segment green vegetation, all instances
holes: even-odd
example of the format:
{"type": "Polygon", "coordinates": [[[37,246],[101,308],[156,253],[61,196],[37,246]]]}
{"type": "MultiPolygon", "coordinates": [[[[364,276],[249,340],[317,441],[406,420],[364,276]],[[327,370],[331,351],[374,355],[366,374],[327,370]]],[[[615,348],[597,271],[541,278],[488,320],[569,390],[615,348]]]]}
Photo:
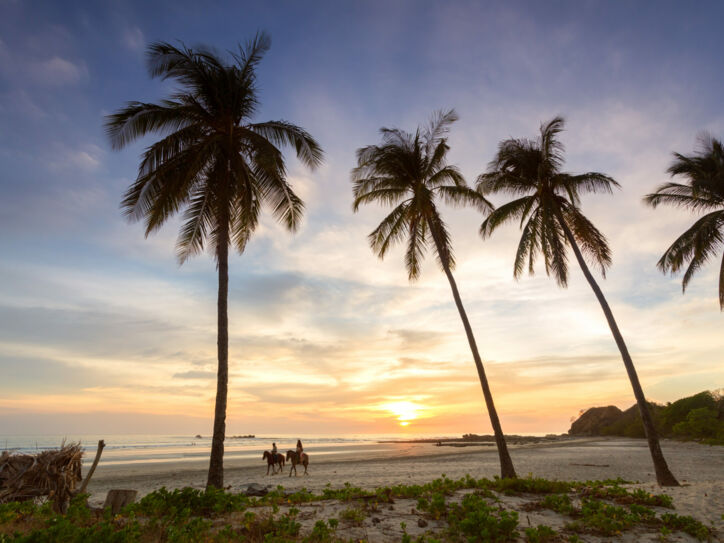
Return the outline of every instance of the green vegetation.
{"type": "Polygon", "coordinates": [[[201,490],[187,488],[171,491],[162,488],[127,507],[119,515],[88,508],[85,495],[74,498],[65,515],[56,514],[49,504],[9,503],[0,505],[0,543],[90,542],[147,543],[158,541],[173,543],[245,541],[255,543],[327,543],[347,541],[344,530],[353,527],[363,527],[369,523],[369,513],[394,504],[403,499],[417,500],[417,514],[437,522],[440,528],[429,531],[414,539],[404,524],[400,540],[421,543],[450,542],[509,542],[523,536],[527,542],[580,541],[577,534],[612,536],[639,527],[663,535],[684,532],[702,541],[710,541],[713,535],[709,528],[691,517],[657,512],[655,508],[673,508],[670,497],[623,487],[627,482],[620,479],[603,481],[565,482],[529,477],[522,479],[475,479],[469,475],[457,480],[443,477],[422,485],[398,485],[369,491],[347,484],[341,489],[326,488],[319,495],[303,489],[287,496],[281,487],[261,498],[252,498],[215,489],[201,490]],[[565,529],[558,532],[544,525],[521,528],[517,512],[504,509],[502,501],[507,494],[530,499],[523,509],[550,509],[568,518],[565,529]],[[317,519],[313,526],[302,529],[299,505],[331,499],[350,504],[339,513],[339,518],[317,519]]]}
{"type": "Polygon", "coordinates": [[[558,540],[558,533],[550,527],[545,525],[541,525],[536,527],[530,527],[525,529],[525,538],[528,543],[546,543],[558,540]]]}
{"type": "MultiPolygon", "coordinates": [[[[724,398],[709,391],[704,391],[692,396],[680,399],[664,406],[648,402],[657,431],[661,436],[687,440],[697,440],[709,445],[724,445],[724,398]]],[[[641,438],[645,436],[638,407],[634,405],[619,416],[614,422],[589,428],[590,433],[597,435],[605,435],[641,438]]]]}

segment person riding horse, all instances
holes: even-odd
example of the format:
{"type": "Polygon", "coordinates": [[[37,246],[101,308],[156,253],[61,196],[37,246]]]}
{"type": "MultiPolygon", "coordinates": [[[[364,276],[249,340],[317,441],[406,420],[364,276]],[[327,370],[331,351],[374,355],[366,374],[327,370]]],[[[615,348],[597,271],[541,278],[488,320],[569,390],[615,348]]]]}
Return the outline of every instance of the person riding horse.
{"type": "Polygon", "coordinates": [[[276,443],[273,443],[271,452],[272,454],[273,461],[276,463],[278,462],[278,452],[277,448],[276,443]]]}

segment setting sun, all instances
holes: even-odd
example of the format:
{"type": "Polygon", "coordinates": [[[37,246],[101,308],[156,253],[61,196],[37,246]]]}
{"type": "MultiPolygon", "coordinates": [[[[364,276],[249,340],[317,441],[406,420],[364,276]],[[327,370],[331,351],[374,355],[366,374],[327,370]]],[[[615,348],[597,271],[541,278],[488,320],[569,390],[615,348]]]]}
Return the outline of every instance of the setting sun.
{"type": "Polygon", "coordinates": [[[419,412],[426,409],[422,406],[409,401],[399,401],[397,402],[392,402],[380,405],[380,409],[387,411],[396,417],[399,422],[400,426],[408,426],[412,420],[419,418],[419,412]]]}

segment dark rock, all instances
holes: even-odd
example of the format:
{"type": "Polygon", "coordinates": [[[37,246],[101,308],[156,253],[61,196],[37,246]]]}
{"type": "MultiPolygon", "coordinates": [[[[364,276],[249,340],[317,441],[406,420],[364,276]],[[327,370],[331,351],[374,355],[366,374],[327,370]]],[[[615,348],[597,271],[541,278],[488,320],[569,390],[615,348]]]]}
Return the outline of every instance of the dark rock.
{"type": "Polygon", "coordinates": [[[418,527],[423,528],[427,527],[428,526],[428,522],[424,519],[423,518],[419,518],[418,521],[418,527]]]}
{"type": "Polygon", "coordinates": [[[269,486],[265,486],[257,483],[251,483],[246,485],[242,485],[239,491],[247,496],[254,497],[261,497],[266,495],[269,491],[269,486]]]}
{"type": "Polygon", "coordinates": [[[586,436],[599,435],[602,428],[610,425],[620,419],[623,413],[620,409],[615,406],[608,406],[606,407],[597,407],[591,408],[584,412],[577,420],[573,422],[569,431],[569,435],[582,435],[586,436]]]}
{"type": "Polygon", "coordinates": [[[377,517],[373,517],[371,520],[374,525],[378,524],[382,521],[377,517]]]}

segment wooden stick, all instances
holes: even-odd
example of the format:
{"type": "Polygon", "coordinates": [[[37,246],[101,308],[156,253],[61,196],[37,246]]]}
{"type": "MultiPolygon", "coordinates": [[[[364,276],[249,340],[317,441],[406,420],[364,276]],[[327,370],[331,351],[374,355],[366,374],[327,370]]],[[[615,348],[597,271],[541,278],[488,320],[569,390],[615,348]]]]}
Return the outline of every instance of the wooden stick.
{"type": "Polygon", "coordinates": [[[89,482],[96,468],[101,456],[102,451],[105,446],[104,440],[99,440],[98,444],[95,458],[91,467],[88,473],[82,483],[78,493],[84,493],[89,482]]]}

